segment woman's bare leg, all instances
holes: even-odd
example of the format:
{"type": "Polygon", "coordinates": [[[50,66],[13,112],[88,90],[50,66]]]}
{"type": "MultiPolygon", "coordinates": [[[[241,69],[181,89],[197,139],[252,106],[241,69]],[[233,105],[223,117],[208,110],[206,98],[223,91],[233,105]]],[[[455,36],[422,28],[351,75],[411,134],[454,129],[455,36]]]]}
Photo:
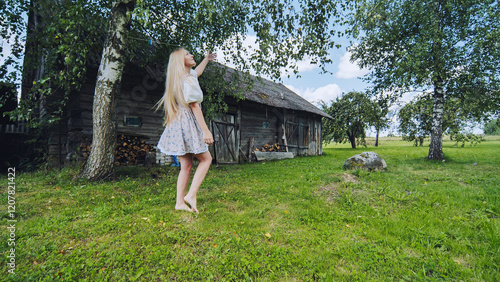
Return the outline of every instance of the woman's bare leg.
{"type": "Polygon", "coordinates": [[[196,198],[198,190],[206,175],[212,162],[212,158],[210,152],[208,151],[203,153],[195,155],[195,156],[200,162],[193,177],[193,179],[188,194],[184,197],[184,201],[188,203],[191,207],[194,212],[199,213],[197,209],[197,198],[196,198]]]}
{"type": "Polygon", "coordinates": [[[180,164],[180,170],[177,181],[177,192],[175,210],[182,210],[193,211],[185,204],[184,200],[189,180],[193,162],[193,154],[186,154],[178,157],[180,164]]]}

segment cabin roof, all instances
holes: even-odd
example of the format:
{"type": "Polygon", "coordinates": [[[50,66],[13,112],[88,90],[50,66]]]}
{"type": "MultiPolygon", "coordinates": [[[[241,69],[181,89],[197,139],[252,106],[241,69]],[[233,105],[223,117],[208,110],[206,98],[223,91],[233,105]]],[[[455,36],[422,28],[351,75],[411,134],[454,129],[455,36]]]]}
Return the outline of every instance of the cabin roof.
{"type": "MultiPolygon", "coordinates": [[[[251,76],[253,83],[253,88],[249,91],[243,91],[242,95],[243,95],[245,99],[262,104],[275,107],[308,112],[319,115],[326,118],[333,119],[332,117],[315,106],[282,84],[271,81],[261,77],[251,76]]],[[[227,73],[237,72],[235,69],[227,68],[227,73]]]]}

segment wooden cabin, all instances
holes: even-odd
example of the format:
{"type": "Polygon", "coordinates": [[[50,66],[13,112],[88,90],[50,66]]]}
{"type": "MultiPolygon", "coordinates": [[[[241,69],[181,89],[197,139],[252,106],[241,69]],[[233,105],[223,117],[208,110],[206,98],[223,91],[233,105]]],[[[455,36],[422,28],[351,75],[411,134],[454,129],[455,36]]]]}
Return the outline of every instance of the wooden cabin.
{"type": "MultiPolygon", "coordinates": [[[[278,150],[291,152],[295,155],[322,155],[321,119],[331,117],[283,85],[261,78],[253,77],[253,87],[251,91],[246,91],[242,93],[244,100],[236,101],[230,98],[225,101],[230,105],[227,113],[211,120],[211,128],[216,142],[213,149],[213,155],[217,163],[236,163],[244,161],[252,161],[252,150],[262,148],[265,144],[281,148],[278,150]]],[[[236,71],[229,69],[229,73],[236,71]]]]}
{"type": "MultiPolygon", "coordinates": [[[[228,112],[210,121],[210,127],[214,135],[215,143],[210,149],[215,163],[238,163],[253,160],[252,150],[268,144],[280,150],[291,152],[295,155],[322,155],[321,122],[322,118],[332,118],[283,85],[252,76],[255,81],[252,90],[244,92],[242,100],[227,96],[228,112]]],[[[126,64],[122,81],[121,95],[117,97],[116,112],[117,130],[118,136],[125,136],[155,147],[163,130],[163,113],[152,108],[164,93],[164,71],[159,67],[149,67],[141,68],[134,64],[126,64]]],[[[97,68],[88,67],[88,81],[79,92],[70,95],[66,111],[66,117],[49,134],[49,161],[53,164],[67,164],[82,161],[90,144],[92,133],[92,106],[97,68]]],[[[172,162],[172,158],[156,151],[156,163],[167,164],[172,162]]],[[[237,71],[228,68],[228,73],[237,71]]]]}

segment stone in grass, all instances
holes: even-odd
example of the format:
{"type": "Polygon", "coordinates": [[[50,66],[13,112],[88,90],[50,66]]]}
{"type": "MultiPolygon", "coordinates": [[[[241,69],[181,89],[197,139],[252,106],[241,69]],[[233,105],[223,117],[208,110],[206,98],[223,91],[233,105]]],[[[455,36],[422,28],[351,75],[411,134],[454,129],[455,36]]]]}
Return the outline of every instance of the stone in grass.
{"type": "Polygon", "coordinates": [[[387,167],[385,160],[380,157],[377,153],[373,152],[363,152],[347,159],[343,166],[343,169],[348,170],[358,169],[375,170],[385,170],[387,167]]]}

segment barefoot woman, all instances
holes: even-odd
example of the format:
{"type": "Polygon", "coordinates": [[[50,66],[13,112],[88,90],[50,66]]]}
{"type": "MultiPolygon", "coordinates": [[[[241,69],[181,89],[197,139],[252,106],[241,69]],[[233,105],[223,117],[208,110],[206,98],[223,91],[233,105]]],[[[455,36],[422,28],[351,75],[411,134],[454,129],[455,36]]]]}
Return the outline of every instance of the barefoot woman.
{"type": "Polygon", "coordinates": [[[207,147],[214,143],[213,136],[206,124],[200,105],[203,99],[203,94],[198,82],[198,78],[203,72],[207,64],[215,58],[215,54],[208,54],[202,62],[193,70],[196,63],[189,52],[182,48],[175,51],[170,55],[166,78],[165,94],[158,103],[158,108],[164,107],[166,118],[164,131],[157,146],[163,154],[178,156],[181,169],[177,181],[177,195],[175,209],[191,211],[198,213],[196,196],[199,188],[213,160],[207,147]],[[188,193],[186,193],[194,156],[200,161],[195,173],[188,193]]]}

